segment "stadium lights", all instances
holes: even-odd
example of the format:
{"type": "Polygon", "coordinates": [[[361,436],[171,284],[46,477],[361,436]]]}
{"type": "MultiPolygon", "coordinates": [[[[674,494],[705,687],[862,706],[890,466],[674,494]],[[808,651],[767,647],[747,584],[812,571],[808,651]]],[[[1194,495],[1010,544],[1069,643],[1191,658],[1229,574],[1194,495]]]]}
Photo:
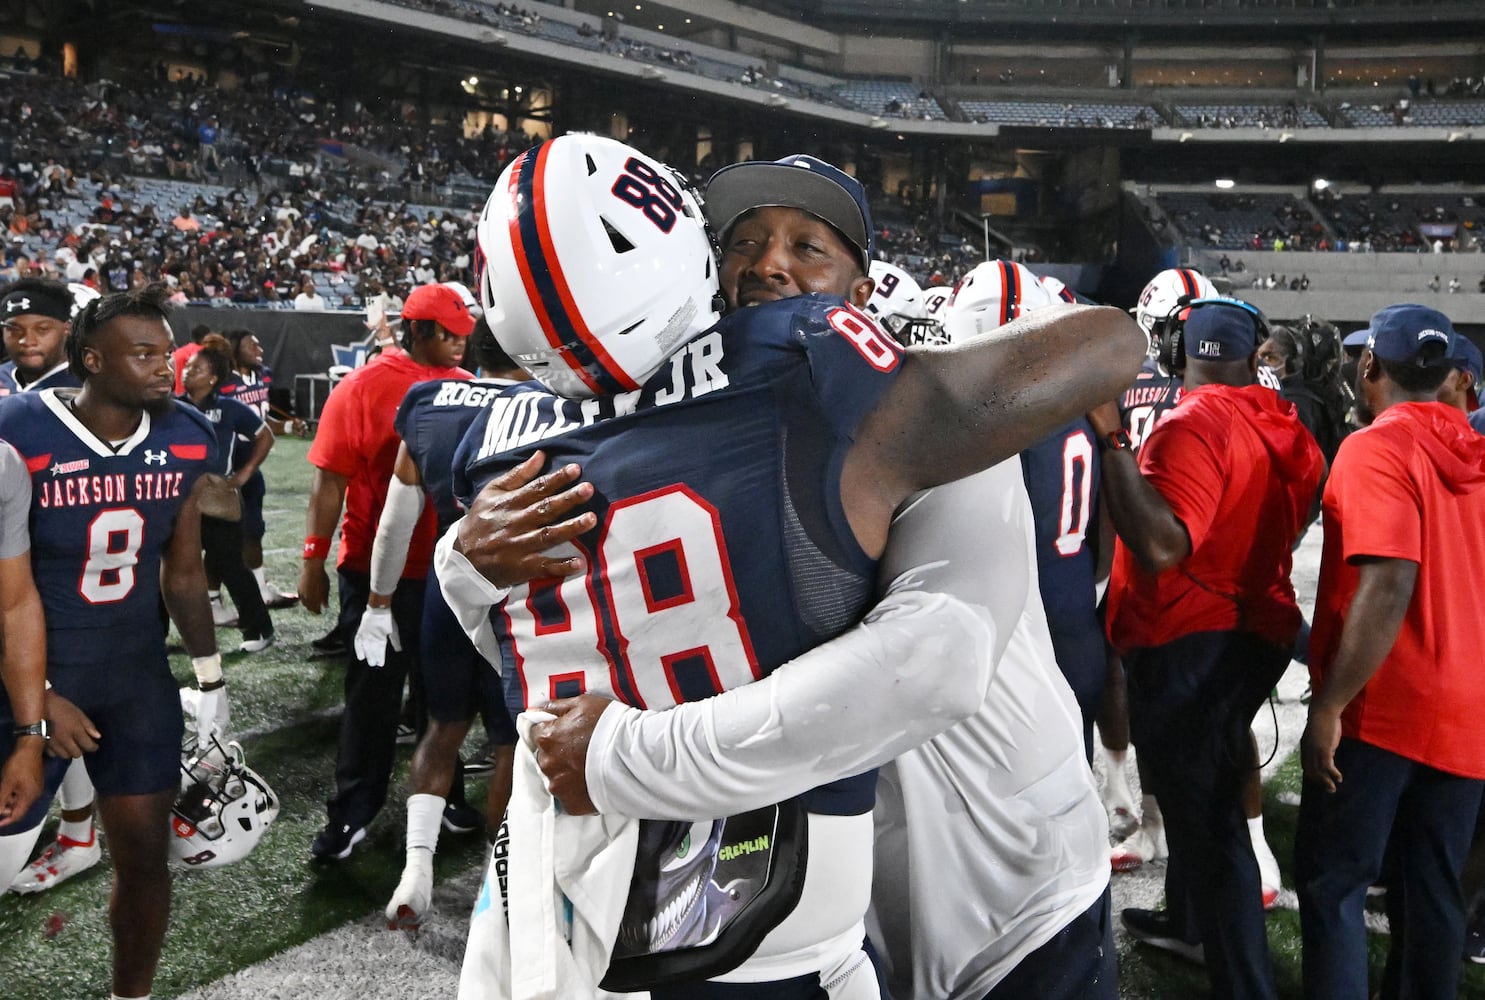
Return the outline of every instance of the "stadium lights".
{"type": "Polygon", "coordinates": [[[1315,191],[1325,191],[1330,185],[1329,180],[1322,178],[1316,178],[1313,182],[1312,186],[1315,191]]]}
{"type": "Polygon", "coordinates": [[[1225,190],[1232,189],[1235,185],[1235,181],[1230,178],[1219,178],[1215,180],[1215,186],[1220,189],[1225,190]]]}

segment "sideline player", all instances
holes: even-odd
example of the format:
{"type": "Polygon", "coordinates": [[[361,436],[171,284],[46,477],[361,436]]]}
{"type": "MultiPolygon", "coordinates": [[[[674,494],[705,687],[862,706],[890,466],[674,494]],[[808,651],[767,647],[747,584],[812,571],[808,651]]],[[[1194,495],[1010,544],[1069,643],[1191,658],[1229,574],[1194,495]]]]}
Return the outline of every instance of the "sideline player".
{"type": "MultiPolygon", "coordinates": [[[[1087,415],[1082,415],[1021,452],[1020,457],[1025,483],[1035,517],[1039,584],[1058,665],[1076,696],[1083,720],[1086,757],[1092,762],[1092,731],[1101,701],[1107,672],[1102,622],[1097,608],[1100,573],[1098,550],[1100,459],[1087,415]]],[[[1064,301],[1023,265],[1004,260],[983,262],[964,277],[951,300],[943,331],[954,344],[994,329],[1026,313],[1064,301]]]]}
{"type": "MultiPolygon", "coordinates": [[[[165,629],[157,625],[161,595],[190,655],[199,683],[198,740],[219,734],[227,722],[227,698],[207,600],[199,527],[200,507],[209,490],[202,477],[214,464],[215,440],[207,420],[173,398],[172,345],[161,286],[112,295],[89,304],[76,318],[67,339],[68,364],[83,383],[81,390],[52,389],[22,396],[0,407],[0,434],[22,454],[32,475],[32,562],[46,617],[48,672],[56,700],[82,710],[96,726],[96,746],[84,758],[98,793],[98,810],[110,842],[114,873],[109,915],[114,939],[112,992],[116,997],[144,997],[150,990],[168,921],[171,877],[168,864],[169,814],[179,788],[182,705],[165,656],[165,629]]],[[[40,799],[26,822],[39,824],[48,803],[40,799]]]]}
{"type": "MultiPolygon", "coordinates": [[[[260,468],[274,445],[275,437],[258,411],[237,399],[220,395],[220,387],[231,379],[233,373],[231,348],[227,340],[218,334],[208,334],[186,365],[182,378],[187,402],[204,415],[213,426],[218,446],[218,470],[240,492],[255,478],[261,480],[260,468]]],[[[255,580],[243,561],[244,544],[240,521],[203,516],[202,531],[208,576],[224,585],[232,597],[243,639],[238,651],[254,654],[270,647],[275,639],[271,617],[255,580]]]]}
{"type": "MultiPolygon", "coordinates": [[[[66,338],[71,318],[97,294],[81,285],[70,286],[50,279],[32,278],[15,282],[0,292],[0,319],[9,360],[0,366],[0,398],[55,387],[79,388],[81,382],[67,367],[66,338]]],[[[59,791],[60,821],[55,841],[9,884],[14,892],[27,893],[40,892],[93,867],[102,859],[94,818],[94,791],[82,760],[76,760],[68,770],[59,791]]]]}
{"type": "MultiPolygon", "coordinates": [[[[339,625],[343,635],[355,634],[369,599],[374,533],[388,496],[400,442],[392,422],[409,387],[422,381],[473,377],[459,366],[475,320],[457,291],[439,284],[416,288],[404,305],[402,347],[392,347],[342,380],[328,398],[307,460],[315,467],[308,510],[299,592],[304,608],[318,616],[328,604],[329,582],[324,566],[336,524],[344,510],[338,563],[339,625]]],[[[348,661],[333,791],[327,803],[327,823],[311,842],[311,856],[327,861],[347,858],[384,802],[394,761],[397,724],[421,621],[425,579],[435,537],[435,513],[427,507],[410,539],[406,561],[392,595],[392,616],[412,649],[388,651],[385,666],[372,668],[359,654],[348,661]]]]}
{"type": "MultiPolygon", "coordinates": [[[[567,612],[591,621],[582,577],[545,586],[517,587],[496,624],[521,659],[507,660],[523,702],[538,705],[551,693],[616,690],[628,702],[661,707],[750,681],[801,649],[834,634],[858,617],[893,508],[915,487],[966,472],[1073,415],[1063,391],[1083,398],[1112,397],[1134,330],[1120,331],[1109,310],[1059,310],[1041,323],[1023,321],[977,349],[912,354],[904,364],[894,343],[838,299],[793,296],[840,287],[845,268],[852,297],[868,294],[869,229],[859,186],[828,164],[800,156],[770,167],[791,176],[771,184],[811,192],[813,213],[790,207],[761,207],[731,227],[729,254],[800,257],[797,269],[747,267],[736,289],[739,302],[754,306],[708,332],[704,310],[693,305],[690,331],[652,350],[661,373],[641,391],[632,418],[591,422],[624,398],[565,403],[542,395],[529,402],[535,427],[570,419],[579,430],[552,438],[525,434],[513,452],[499,453],[513,415],[494,410],[465,437],[466,450],[485,449],[468,469],[475,486],[524,457],[537,442],[560,458],[588,458],[585,473],[611,505],[597,512],[606,524],[601,561],[629,646],[615,686],[598,662],[584,668],[576,647],[557,664],[532,644],[534,624],[550,634],[548,593],[554,588],[567,612]],[[775,542],[780,516],[769,481],[788,490],[798,571],[818,574],[819,583],[773,610],[769,604],[796,590],[782,573],[790,557],[775,542]],[[977,405],[992,369],[1002,405],[935,423],[931,443],[900,420],[922,406],[977,405]],[[1081,369],[1054,396],[1046,357],[1075,341],[1109,353],[1108,364],[1081,369]],[[670,608],[683,614],[669,619],[698,647],[667,654],[677,640],[655,631],[670,608]],[[788,425],[795,468],[780,482],[776,435],[788,425]],[[695,613],[720,599],[741,601],[741,615],[706,621],[695,613]],[[600,477],[610,447],[647,458],[600,477]],[[706,439],[725,423],[733,441],[724,465],[706,439]],[[642,561],[643,593],[632,591],[630,544],[642,561]],[[747,620],[790,621],[793,628],[748,631],[747,620]],[[657,677],[645,669],[652,654],[670,665],[657,677]],[[697,521],[696,503],[719,512],[721,535],[711,514],[697,521]],[[767,379],[781,379],[797,392],[771,393],[767,379]],[[1006,434],[1011,411],[1026,419],[1006,434]],[[959,451],[971,441],[979,448],[971,459],[959,451]],[[777,402],[801,407],[782,417],[777,402]],[[809,403],[823,392],[835,405],[809,403]],[[658,521],[645,506],[666,508],[658,521]],[[843,510],[828,500],[838,489],[843,510]]],[[[859,954],[870,833],[871,775],[806,794],[812,841],[832,846],[812,855],[803,901],[723,985],[691,986],[684,995],[816,995],[823,970],[839,969],[851,988],[877,993],[859,954]]],[[[615,184],[649,207],[634,184],[675,208],[656,212],[675,229],[695,211],[647,158],[588,147],[589,157],[604,164],[589,182],[558,139],[514,164],[517,190],[582,189],[600,207],[615,184]]],[[[509,322],[520,295],[502,284],[490,298],[508,311],[499,334],[531,337],[533,350],[516,354],[535,375],[572,392],[580,379],[603,379],[595,370],[564,371],[567,361],[534,350],[539,336],[509,322]]],[[[501,182],[481,230],[497,277],[522,265],[506,242],[527,227],[520,210],[505,224],[501,182]]],[[[666,247],[639,221],[624,240],[668,261],[663,273],[695,273],[705,249],[666,247]]],[[[649,296],[637,316],[671,317],[676,293],[704,303],[714,285],[698,279],[700,287],[640,291],[649,296]]],[[[597,326],[599,348],[618,347],[607,323],[597,326]]],[[[570,288],[586,288],[571,277],[580,260],[564,261],[570,288]]],[[[461,523],[479,535],[479,506],[461,523]]],[[[655,996],[680,995],[684,987],[664,987],[655,996]]]]}
{"type": "MultiPolygon", "coordinates": [[[[425,593],[419,665],[428,712],[428,728],[414,750],[408,782],[406,860],[401,879],[385,909],[389,929],[416,929],[426,916],[432,897],[433,860],[450,793],[463,802],[464,779],[458,752],[477,712],[486,719],[496,751],[495,769],[487,790],[485,817],[491,834],[497,829],[509,801],[515,733],[498,674],[461,629],[441,593],[436,572],[430,566],[425,593]]],[[[453,455],[466,429],[502,389],[527,379],[500,347],[482,318],[468,340],[479,378],[425,382],[411,387],[400,406],[394,424],[401,442],[373,546],[368,603],[354,641],[356,652],[374,667],[385,663],[387,645],[400,650],[400,638],[391,610],[393,592],[404,566],[408,544],[426,505],[436,510],[440,536],[461,515],[452,484],[453,455]]]]}
{"type": "MultiPolygon", "coordinates": [[[[272,369],[263,363],[264,353],[260,340],[250,330],[238,329],[227,333],[235,363],[233,376],[219,385],[218,392],[225,398],[231,398],[252,408],[272,430],[270,393],[273,383],[272,369]]],[[[241,526],[243,538],[243,559],[258,586],[262,602],[270,609],[288,608],[298,603],[298,595],[282,593],[267,577],[263,564],[262,540],[266,532],[263,508],[266,496],[266,483],[261,470],[255,470],[242,486],[243,515],[241,526]]]]}
{"type": "Polygon", "coordinates": [[[4,828],[25,816],[43,793],[44,769],[57,781],[65,761],[44,768],[43,750],[49,749],[50,726],[45,716],[45,634],[41,603],[31,572],[28,523],[32,488],[24,461],[12,446],[0,441],[0,633],[4,646],[0,662],[0,819],[0,884],[19,871],[31,846],[24,837],[5,837],[4,828]]]}
{"type": "Polygon", "coordinates": [[[66,353],[66,339],[71,318],[98,294],[83,286],[70,286],[58,281],[41,278],[27,278],[12,283],[0,291],[0,326],[9,360],[0,365],[0,397],[55,387],[78,388],[79,380],[69,371],[66,353]]]}

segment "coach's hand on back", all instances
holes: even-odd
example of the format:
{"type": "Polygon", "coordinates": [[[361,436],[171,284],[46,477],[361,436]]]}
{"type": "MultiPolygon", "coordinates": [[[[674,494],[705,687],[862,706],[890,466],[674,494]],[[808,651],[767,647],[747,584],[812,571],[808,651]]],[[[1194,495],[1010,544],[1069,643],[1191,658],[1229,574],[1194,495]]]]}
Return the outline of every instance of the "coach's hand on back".
{"type": "Polygon", "coordinates": [[[592,484],[578,481],[582,471],[577,464],[568,464],[546,475],[538,475],[546,463],[546,453],[537,450],[526,462],[486,484],[459,523],[456,547],[486,579],[503,588],[536,579],[567,576],[585,569],[585,561],[577,555],[554,558],[545,554],[554,547],[566,543],[596,526],[596,516],[591,511],[563,520],[565,516],[593,496],[592,484]]]}

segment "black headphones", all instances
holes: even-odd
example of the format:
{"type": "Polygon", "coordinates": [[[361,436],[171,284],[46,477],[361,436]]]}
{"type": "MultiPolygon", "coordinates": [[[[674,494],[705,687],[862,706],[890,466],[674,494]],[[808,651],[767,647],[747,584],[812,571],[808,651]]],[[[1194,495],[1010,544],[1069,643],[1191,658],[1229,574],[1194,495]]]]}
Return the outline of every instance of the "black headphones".
{"type": "Polygon", "coordinates": [[[1222,307],[1240,309],[1254,324],[1254,338],[1253,347],[1255,351],[1269,336],[1269,324],[1264,315],[1256,306],[1238,299],[1226,297],[1193,298],[1188,296],[1181,296],[1172,312],[1153,326],[1152,335],[1157,345],[1157,360],[1170,374],[1178,374],[1184,371],[1186,359],[1184,343],[1184,327],[1192,311],[1197,308],[1222,307]]]}

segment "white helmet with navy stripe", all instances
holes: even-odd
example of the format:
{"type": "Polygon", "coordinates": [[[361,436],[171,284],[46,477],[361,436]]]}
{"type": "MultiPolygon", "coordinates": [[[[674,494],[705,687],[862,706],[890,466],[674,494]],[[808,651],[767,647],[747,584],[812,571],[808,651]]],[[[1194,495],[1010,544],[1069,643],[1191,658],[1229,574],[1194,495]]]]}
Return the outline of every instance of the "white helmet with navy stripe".
{"type": "Polygon", "coordinates": [[[1020,264],[1003,260],[980,263],[962,279],[950,298],[944,325],[949,340],[956,343],[1001,326],[1031,311],[1060,303],[1060,299],[1044,286],[1032,272],[1020,264]]]}
{"type": "Polygon", "coordinates": [[[1171,316],[1182,302],[1203,298],[1217,297],[1218,293],[1212,283],[1200,272],[1190,268],[1173,268],[1160,271],[1143,289],[1137,305],[1132,311],[1138,324],[1148,337],[1152,338],[1156,324],[1171,316]]]}
{"type": "Polygon", "coordinates": [[[894,335],[909,322],[922,318],[922,290],[917,280],[900,267],[885,261],[873,260],[870,264],[869,276],[874,280],[874,289],[864,308],[879,320],[894,335]]]}
{"type": "Polygon", "coordinates": [[[700,205],[684,180],[669,167],[614,139],[571,133],[529,149],[507,165],[483,211],[477,231],[482,260],[479,291],[489,325],[508,354],[549,389],[564,396],[583,398],[635,390],[666,362],[677,347],[716,322],[720,300],[716,263],[700,205]]]}

